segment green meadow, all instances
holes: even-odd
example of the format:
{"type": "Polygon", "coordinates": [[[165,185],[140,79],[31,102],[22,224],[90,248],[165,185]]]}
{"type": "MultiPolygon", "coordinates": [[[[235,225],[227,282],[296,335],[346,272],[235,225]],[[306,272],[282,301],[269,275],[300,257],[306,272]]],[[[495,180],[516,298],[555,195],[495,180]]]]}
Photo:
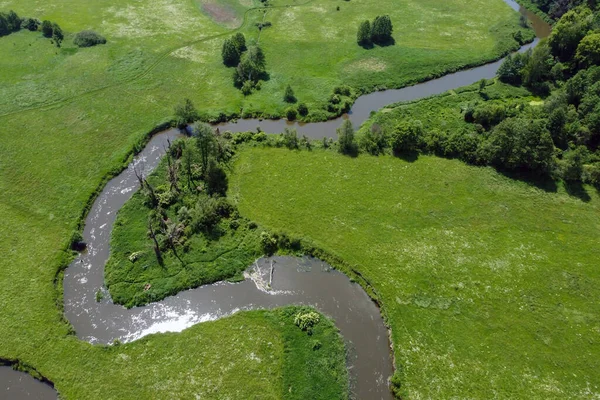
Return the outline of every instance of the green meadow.
{"type": "Polygon", "coordinates": [[[358,271],[373,287],[392,332],[393,350],[402,394],[407,398],[594,398],[600,392],[599,363],[600,320],[594,299],[600,297],[598,273],[600,197],[595,189],[588,188],[588,202],[569,195],[561,185],[551,192],[508,178],[489,168],[469,166],[460,161],[421,155],[415,162],[389,156],[360,156],[354,159],[328,150],[299,151],[271,148],[249,148],[239,154],[231,184],[230,197],[236,200],[241,213],[268,228],[307,240],[345,264],[338,267],[358,271]]]}
{"type": "MultiPolygon", "coordinates": [[[[217,118],[219,114],[262,113],[276,117],[286,108],[282,92],[288,83],[314,113],[324,105],[334,86],[345,83],[360,91],[382,87],[398,87],[468,65],[496,58],[517,46],[511,35],[518,29],[518,15],[501,1],[386,1],[368,5],[353,1],[272,2],[264,18],[273,24],[262,32],[259,43],[265,50],[270,78],[259,91],[245,98],[232,84],[232,71],[221,64],[220,49],[223,39],[239,29],[250,40],[259,40],[255,23],[264,19],[259,3],[147,0],[133,2],[68,0],[59,2],[0,0],[0,10],[14,9],[20,16],[48,19],[59,24],[67,35],[60,49],[36,32],[22,31],[0,38],[0,217],[3,222],[0,232],[0,359],[20,362],[24,368],[33,368],[53,382],[63,398],[184,398],[196,394],[204,398],[279,398],[291,396],[286,383],[293,377],[285,346],[305,343],[298,337],[289,344],[284,318],[276,312],[241,313],[225,320],[198,325],[180,334],[155,335],[130,344],[109,348],[91,345],[77,340],[62,315],[61,272],[73,254],[64,251],[89,202],[107,177],[122,168],[133,150],[156,125],[171,120],[174,105],[189,96],[205,118],[217,118]],[[393,19],[395,45],[365,50],[354,44],[357,21],[385,13],[393,19]],[[84,49],[71,45],[74,33],[90,28],[107,37],[108,44],[84,49]],[[254,352],[264,362],[257,366],[247,357],[254,352]]],[[[321,341],[332,345],[331,353],[305,354],[308,359],[295,382],[311,382],[319,357],[339,357],[341,343],[333,327],[321,341]]],[[[343,394],[344,383],[333,378],[328,380],[333,393],[343,394]]],[[[296,349],[292,355],[304,358],[296,349]]]]}

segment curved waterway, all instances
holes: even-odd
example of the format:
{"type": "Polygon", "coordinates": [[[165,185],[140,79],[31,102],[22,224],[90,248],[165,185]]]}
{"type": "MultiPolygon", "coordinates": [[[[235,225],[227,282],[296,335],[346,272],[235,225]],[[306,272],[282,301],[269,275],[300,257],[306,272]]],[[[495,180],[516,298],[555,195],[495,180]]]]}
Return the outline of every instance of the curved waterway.
{"type": "MultiPolygon", "coordinates": [[[[177,130],[172,129],[155,135],[144,149],[120,175],[110,181],[95,201],[86,219],[83,237],[88,246],[66,270],[64,280],[64,295],[65,315],[74,327],[78,337],[92,343],[110,343],[117,339],[124,342],[135,340],[149,334],[170,331],[180,331],[197,323],[217,319],[240,310],[262,309],[294,304],[311,305],[332,318],[349,346],[351,357],[349,368],[353,394],[359,399],[392,399],[387,382],[393,371],[387,330],[377,307],[359,285],[351,282],[346,276],[319,260],[311,258],[274,257],[257,260],[246,272],[246,280],[240,283],[220,283],[202,286],[145,306],[129,309],[113,304],[107,292],[101,302],[96,302],[96,292],[102,289],[104,281],[104,267],[109,256],[110,235],[118,211],[139,187],[134,168],[147,175],[157,166],[165,150],[166,142],[181,136],[177,130]]],[[[240,120],[218,126],[221,130],[240,131],[255,130],[259,125],[265,132],[280,132],[286,127],[293,126],[301,133],[313,138],[333,136],[342,118],[350,118],[356,127],[366,120],[370,113],[388,104],[427,97],[470,84],[483,78],[493,78],[502,62],[497,62],[447,75],[443,77],[403,89],[378,92],[360,97],[350,112],[339,119],[321,123],[301,124],[278,121],[240,120]]],[[[548,36],[549,28],[539,17],[520,9],[533,23],[538,37],[548,36]]],[[[519,50],[525,51],[536,45],[537,40],[519,50]]],[[[509,0],[504,0],[518,10],[520,6],[509,0]]]]}
{"type": "MultiPolygon", "coordinates": [[[[218,124],[219,131],[241,132],[254,131],[258,128],[265,132],[272,133],[283,132],[285,128],[295,128],[299,134],[315,139],[326,137],[335,137],[337,129],[345,119],[349,119],[356,128],[368,119],[371,113],[393,103],[416,100],[435,95],[444,93],[450,90],[469,85],[482,79],[491,79],[495,77],[503,59],[480,66],[445,75],[442,77],[400,89],[393,89],[370,93],[359,97],[348,113],[330,121],[311,123],[291,122],[283,119],[277,120],[244,119],[218,124]]],[[[520,48],[518,52],[524,52],[536,46],[540,39],[547,37],[551,31],[551,26],[538,16],[511,0],[504,0],[509,6],[527,17],[536,35],[536,40],[520,48]]]]}

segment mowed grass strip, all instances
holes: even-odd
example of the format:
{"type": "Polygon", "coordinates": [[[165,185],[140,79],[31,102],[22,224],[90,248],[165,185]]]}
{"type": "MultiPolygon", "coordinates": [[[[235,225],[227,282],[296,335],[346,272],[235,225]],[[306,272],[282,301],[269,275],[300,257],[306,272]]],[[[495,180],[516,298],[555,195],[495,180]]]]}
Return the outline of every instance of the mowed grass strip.
{"type": "Polygon", "coordinates": [[[317,246],[347,262],[366,277],[378,293],[393,334],[394,354],[405,398],[592,398],[600,393],[599,361],[600,321],[596,303],[600,297],[598,263],[599,258],[600,198],[592,188],[589,203],[570,196],[560,186],[556,193],[546,192],[500,175],[492,169],[467,166],[460,161],[424,156],[413,163],[389,156],[348,158],[326,150],[302,151],[254,147],[241,152],[231,182],[231,197],[236,199],[241,213],[269,228],[313,241],[317,246]]]}

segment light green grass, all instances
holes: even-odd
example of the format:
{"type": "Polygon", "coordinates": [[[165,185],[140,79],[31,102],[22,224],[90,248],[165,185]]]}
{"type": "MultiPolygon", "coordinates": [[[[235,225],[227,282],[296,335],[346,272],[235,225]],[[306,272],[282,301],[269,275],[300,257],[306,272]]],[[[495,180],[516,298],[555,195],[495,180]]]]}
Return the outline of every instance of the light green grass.
{"type": "MultiPolygon", "coordinates": [[[[285,107],[281,99],[284,86],[291,82],[299,99],[316,108],[329,94],[333,86],[346,82],[360,87],[359,75],[339,69],[345,64],[375,57],[400,60],[408,53],[396,51],[411,46],[424,58],[411,57],[399,73],[382,74],[382,81],[398,75],[397,86],[441,71],[425,67],[433,57],[422,48],[444,38],[435,28],[428,29],[411,45],[401,34],[418,14],[386,3],[373,3],[368,12],[357,2],[311,2],[311,8],[321,5],[332,14],[320,17],[334,19],[334,6],[340,4],[343,13],[365,14],[389,12],[394,17],[398,46],[365,51],[339,40],[354,39],[354,29],[340,19],[335,26],[344,29],[339,38],[329,38],[311,27],[319,10],[308,11],[302,21],[288,25],[291,32],[306,27],[314,37],[312,48],[298,48],[295,41],[285,41],[283,22],[266,31],[261,43],[265,48],[271,80],[259,94],[244,98],[231,84],[231,71],[222,66],[219,53],[222,39],[233,31],[209,19],[193,1],[146,0],[134,2],[68,0],[51,2],[39,0],[5,0],[0,2],[2,10],[14,9],[21,15],[59,22],[67,36],[61,50],[37,33],[23,31],[0,39],[0,217],[3,222],[0,231],[0,358],[21,360],[52,380],[65,398],[126,398],[187,396],[206,383],[203,378],[219,371],[214,389],[238,398],[237,384],[244,382],[244,396],[277,393],[283,378],[255,381],[253,371],[233,362],[231,371],[220,370],[209,362],[191,374],[196,386],[186,386],[190,379],[182,372],[190,370],[186,354],[199,355],[208,338],[232,343],[245,337],[231,328],[247,316],[238,316],[209,328],[201,325],[182,335],[157,336],[122,348],[126,356],[143,353],[144,346],[160,342],[162,348],[137,359],[137,363],[121,363],[118,353],[91,346],[69,335],[69,326],[61,319],[60,279],[55,287],[57,271],[64,262],[63,250],[86,204],[106,174],[119,167],[130,150],[157,124],[170,118],[174,104],[189,96],[203,112],[212,115],[259,109],[273,115],[285,107]],[[84,29],[94,29],[108,38],[107,45],[75,50],[70,43],[73,34],[84,29]],[[325,64],[307,70],[310,57],[325,64]],[[294,79],[305,74],[307,90],[294,79]],[[152,385],[162,381],[164,391],[154,389],[152,385]],[[411,19],[397,21],[405,14],[411,19]],[[189,343],[200,343],[196,349],[189,343]]],[[[434,1],[406,3],[423,5],[428,27],[474,24],[481,39],[454,35],[452,51],[441,58],[448,69],[496,57],[500,49],[507,48],[519,17],[500,0],[463,3],[457,0],[440,5],[434,1]],[[484,23],[500,28],[491,32],[484,23]]],[[[268,322],[245,323],[245,330],[263,331],[260,336],[273,333],[268,322]]],[[[275,23],[290,9],[281,9],[267,17],[275,23]]],[[[255,28],[243,29],[249,39],[257,34],[255,28]]],[[[257,18],[252,12],[247,14],[249,28],[257,18]]],[[[248,354],[250,343],[244,343],[240,354],[248,354]]],[[[206,390],[206,397],[218,397],[206,390]]]]}
{"type": "Polygon", "coordinates": [[[307,239],[360,272],[375,288],[392,331],[394,356],[406,398],[525,398],[529,399],[592,398],[600,395],[599,357],[600,321],[597,311],[600,277],[598,273],[600,198],[593,188],[588,191],[592,199],[586,203],[566,194],[561,187],[557,193],[546,192],[500,175],[489,168],[470,167],[459,161],[422,156],[413,164],[390,156],[349,158],[324,150],[304,151],[252,148],[240,153],[230,188],[242,214],[269,228],[307,239]]]}

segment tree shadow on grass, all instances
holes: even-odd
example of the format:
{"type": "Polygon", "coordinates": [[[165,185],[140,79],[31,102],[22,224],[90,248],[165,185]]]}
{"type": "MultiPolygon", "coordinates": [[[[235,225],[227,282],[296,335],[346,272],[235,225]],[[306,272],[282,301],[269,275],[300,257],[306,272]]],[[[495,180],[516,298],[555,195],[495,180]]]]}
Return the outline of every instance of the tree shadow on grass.
{"type": "Polygon", "coordinates": [[[591,197],[581,182],[565,182],[564,186],[568,194],[574,197],[578,198],[584,202],[588,202],[591,201],[591,197]]]}
{"type": "Polygon", "coordinates": [[[514,171],[504,170],[496,168],[497,171],[503,175],[511,179],[518,180],[526,183],[529,185],[545,191],[551,193],[556,193],[558,189],[558,186],[555,180],[548,175],[540,175],[535,173],[522,171],[514,171]]]}
{"type": "Polygon", "coordinates": [[[403,160],[407,162],[412,163],[418,160],[419,156],[419,152],[417,151],[404,151],[400,152],[394,152],[394,156],[403,160]]]}

